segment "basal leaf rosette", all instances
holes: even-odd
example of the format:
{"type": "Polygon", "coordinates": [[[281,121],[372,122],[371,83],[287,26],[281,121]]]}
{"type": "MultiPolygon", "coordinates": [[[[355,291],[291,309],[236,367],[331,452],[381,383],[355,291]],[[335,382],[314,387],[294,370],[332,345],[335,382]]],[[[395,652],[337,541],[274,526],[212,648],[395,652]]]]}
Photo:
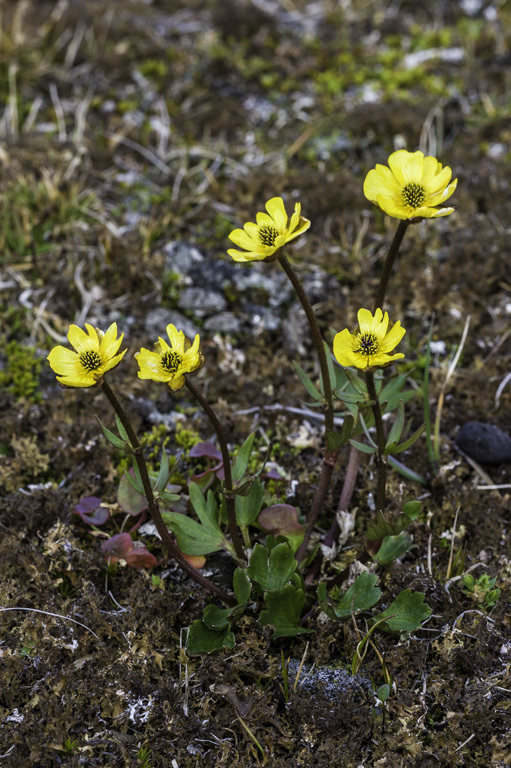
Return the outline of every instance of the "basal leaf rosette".
{"type": "Polygon", "coordinates": [[[143,379],[166,383],[174,391],[178,390],[185,384],[185,375],[194,372],[203,365],[204,359],[199,350],[200,342],[199,334],[196,335],[192,345],[183,332],[178,330],[173,324],[169,324],[166,329],[170,345],[161,336],[156,343],[154,352],[143,348],[135,356],[139,366],[138,377],[143,379]]]}
{"type": "Polygon", "coordinates": [[[368,370],[385,367],[393,361],[404,357],[403,353],[391,353],[402,339],[406,331],[398,321],[389,329],[389,317],[387,312],[383,313],[380,308],[376,309],[374,316],[369,310],[361,308],[358,312],[358,331],[353,333],[346,329],[335,335],[333,346],[334,355],[339,364],[345,367],[354,367],[364,370],[368,370]]]}
{"type": "Polygon", "coordinates": [[[387,214],[395,218],[404,220],[443,217],[454,213],[453,207],[442,207],[443,203],[454,193],[458,180],[451,181],[452,171],[448,166],[444,167],[435,157],[425,156],[421,151],[411,152],[399,149],[388,157],[388,167],[380,164],[367,173],[363,189],[365,197],[387,214]]]}
{"type": "Polygon", "coordinates": [[[310,226],[310,221],[301,216],[301,204],[296,202],[294,212],[289,218],[286,212],[282,197],[273,197],[265,205],[267,212],[258,212],[256,216],[256,222],[246,222],[243,229],[234,229],[229,236],[229,240],[244,250],[228,249],[228,253],[236,262],[267,261],[276,261],[279,249],[305,232],[310,226]]]}
{"type": "Polygon", "coordinates": [[[120,363],[127,350],[117,354],[124,335],[117,336],[117,324],[113,323],[106,332],[95,328],[89,324],[85,324],[85,330],[73,324],[69,328],[67,337],[74,351],[60,345],[52,349],[47,358],[52,369],[57,375],[57,379],[62,386],[69,387],[90,387],[100,385],[105,374],[120,363]]]}

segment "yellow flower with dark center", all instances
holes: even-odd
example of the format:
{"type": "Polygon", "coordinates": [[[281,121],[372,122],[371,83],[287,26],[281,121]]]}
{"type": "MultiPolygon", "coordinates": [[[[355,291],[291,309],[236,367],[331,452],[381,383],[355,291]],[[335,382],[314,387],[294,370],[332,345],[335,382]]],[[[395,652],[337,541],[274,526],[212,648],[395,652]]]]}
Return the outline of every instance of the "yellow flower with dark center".
{"type": "Polygon", "coordinates": [[[92,387],[100,384],[105,373],[118,365],[127,350],[117,354],[123,338],[124,334],[117,338],[117,326],[115,322],[104,332],[85,323],[86,331],[75,325],[70,326],[67,337],[75,352],[60,345],[52,349],[47,358],[52,369],[57,375],[57,380],[65,387],[92,387]]]}
{"type": "Polygon", "coordinates": [[[229,239],[244,250],[228,249],[228,253],[236,262],[248,262],[258,260],[275,261],[280,248],[306,231],[310,226],[310,221],[301,216],[301,203],[296,203],[293,215],[288,218],[282,197],[274,197],[265,204],[267,213],[258,212],[256,216],[256,222],[246,222],[243,229],[235,229],[229,234],[229,239]]]}
{"type": "Polygon", "coordinates": [[[398,150],[389,156],[388,161],[389,167],[379,164],[367,174],[363,188],[365,197],[390,216],[403,220],[421,218],[430,218],[447,216],[455,212],[453,207],[439,207],[456,191],[457,179],[451,182],[452,170],[448,167],[443,168],[441,163],[431,156],[424,156],[421,151],[411,153],[405,150],[398,150]]]}
{"type": "Polygon", "coordinates": [[[185,374],[191,373],[203,365],[204,359],[199,351],[200,339],[199,334],[195,335],[193,346],[182,331],[178,331],[173,324],[169,324],[166,329],[170,341],[170,345],[160,336],[155,345],[155,352],[143,348],[135,355],[140,369],[138,373],[139,378],[167,383],[172,390],[179,390],[185,383],[185,374]]]}
{"type": "Polygon", "coordinates": [[[358,332],[351,333],[347,328],[334,336],[333,350],[335,358],[342,366],[347,367],[351,366],[365,370],[374,368],[385,367],[393,361],[405,357],[402,353],[389,354],[399,343],[406,332],[398,320],[388,331],[389,321],[388,313],[383,314],[382,310],[377,308],[374,315],[367,309],[359,309],[358,314],[358,332]]]}

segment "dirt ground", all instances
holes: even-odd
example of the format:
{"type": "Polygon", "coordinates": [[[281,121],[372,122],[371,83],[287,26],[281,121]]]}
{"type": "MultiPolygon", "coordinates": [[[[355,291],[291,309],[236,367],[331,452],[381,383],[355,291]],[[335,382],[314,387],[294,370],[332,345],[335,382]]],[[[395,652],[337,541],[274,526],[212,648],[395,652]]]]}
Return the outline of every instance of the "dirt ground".
{"type": "MultiPolygon", "coordinates": [[[[487,422],[511,435],[510,330],[511,7],[501,0],[407,0],[144,0],[7,0],[2,4],[0,62],[0,342],[0,765],[15,768],[254,766],[321,768],[511,766],[510,511],[510,462],[478,466],[457,450],[454,438],[465,421],[487,422]],[[391,470],[387,490],[393,514],[405,500],[421,498],[425,513],[412,527],[413,548],[378,572],[384,607],[406,588],[424,594],[432,616],[412,634],[377,633],[377,647],[395,684],[384,706],[374,695],[384,681],[378,655],[370,648],[357,677],[349,673],[358,638],[353,622],[335,622],[321,613],[312,588],[304,624],[313,634],[274,640],[250,610],[235,625],[235,648],[200,657],[187,653],[187,629],[212,598],[171,563],[163,563],[157,538],[144,528],[133,535],[161,561],[151,569],[108,565],[100,547],[105,538],[132,527],[116,501],[126,459],[104,440],[95,416],[112,429],[114,417],[99,389],[61,390],[45,359],[50,348],[65,341],[69,324],[118,325],[130,352],[109,378],[153,460],[162,442],[171,455],[183,454],[172,481],[184,480],[203,466],[187,456],[193,442],[214,439],[209,424],[188,395],[138,379],[134,352],[153,343],[170,322],[201,338],[206,363],[195,380],[224,421],[233,449],[255,428],[275,442],[272,459],[286,480],[276,486],[281,499],[307,513],[321,467],[321,424],[304,411],[307,398],[293,369],[294,359],[315,378],[315,355],[302,311],[278,264],[235,264],[227,255],[229,231],[254,217],[270,197],[281,194],[289,207],[298,200],[312,228],[288,253],[314,306],[325,340],[356,321],[357,308],[370,305],[397,222],[373,209],[361,192],[366,172],[397,148],[420,149],[453,168],[455,215],[410,226],[386,297],[390,315],[407,329],[398,370],[416,393],[405,409],[414,430],[424,419],[424,373],[430,325],[432,332],[429,402],[433,420],[442,396],[439,463],[432,467],[424,438],[398,458],[424,478],[422,486],[391,470]],[[87,496],[97,496],[111,511],[111,521],[94,531],[73,509],[87,496]],[[494,605],[485,604],[485,591],[461,589],[468,570],[477,579],[486,573],[501,592],[494,605]],[[445,379],[469,317],[467,336],[452,377],[445,379]],[[286,695],[283,674],[288,658],[291,689],[302,657],[305,661],[294,690],[286,695]]],[[[375,465],[365,457],[361,463],[349,511],[357,511],[355,529],[319,577],[327,580],[355,560],[375,489],[375,465]]],[[[348,452],[342,449],[317,534],[328,530],[342,489],[348,452]]],[[[202,572],[225,589],[230,589],[228,558],[213,554],[202,572]]]]}

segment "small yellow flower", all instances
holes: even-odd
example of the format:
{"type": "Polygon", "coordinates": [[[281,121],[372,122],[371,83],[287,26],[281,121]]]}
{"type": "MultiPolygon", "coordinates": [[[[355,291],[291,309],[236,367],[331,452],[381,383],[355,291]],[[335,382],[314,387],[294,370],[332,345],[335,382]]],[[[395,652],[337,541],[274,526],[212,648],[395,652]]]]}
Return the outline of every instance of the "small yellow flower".
{"type": "Polygon", "coordinates": [[[178,331],[174,325],[169,324],[166,329],[170,342],[170,347],[161,336],[155,344],[155,352],[143,348],[135,355],[140,369],[138,373],[139,378],[167,383],[172,390],[179,390],[185,382],[184,375],[194,371],[203,365],[204,359],[199,351],[200,339],[199,334],[196,335],[192,346],[182,331],[178,331]]]}
{"type": "Polygon", "coordinates": [[[389,167],[379,164],[367,174],[363,188],[365,197],[390,216],[403,220],[419,218],[430,218],[447,216],[455,212],[453,207],[439,207],[456,191],[457,179],[451,182],[452,170],[448,167],[442,168],[442,164],[431,156],[424,156],[421,151],[411,153],[405,150],[398,150],[389,156],[388,161],[389,167]]]}
{"type": "Polygon", "coordinates": [[[361,369],[369,369],[381,367],[385,367],[394,360],[405,357],[403,353],[390,354],[399,343],[406,332],[398,320],[387,333],[389,322],[388,312],[383,315],[382,309],[377,308],[374,315],[367,309],[359,309],[358,314],[359,333],[352,333],[346,328],[334,337],[333,349],[336,360],[344,367],[352,366],[361,369]]]}
{"type": "Polygon", "coordinates": [[[306,231],[310,226],[310,221],[301,216],[301,204],[296,202],[294,212],[289,220],[281,197],[274,197],[265,204],[267,213],[258,212],[256,216],[256,223],[248,222],[244,224],[244,229],[235,229],[229,234],[229,239],[244,250],[229,249],[228,253],[236,262],[248,262],[258,260],[274,261],[277,257],[277,251],[286,244],[306,231]]]}
{"type": "Polygon", "coordinates": [[[67,337],[75,352],[62,346],[58,346],[52,349],[47,358],[52,369],[57,375],[57,380],[65,387],[92,387],[100,384],[105,373],[119,364],[127,350],[117,354],[123,338],[124,334],[117,338],[117,324],[113,323],[105,333],[85,323],[86,331],[75,325],[70,326],[67,337]]]}

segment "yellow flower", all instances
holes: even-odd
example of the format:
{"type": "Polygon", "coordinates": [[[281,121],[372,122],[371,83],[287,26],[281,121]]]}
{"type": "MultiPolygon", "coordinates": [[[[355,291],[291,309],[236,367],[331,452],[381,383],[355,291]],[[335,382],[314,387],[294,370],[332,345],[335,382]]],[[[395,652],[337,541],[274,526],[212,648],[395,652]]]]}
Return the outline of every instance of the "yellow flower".
{"type": "Polygon", "coordinates": [[[405,150],[398,150],[389,156],[388,161],[389,167],[377,164],[375,168],[369,171],[364,182],[364,196],[390,216],[403,220],[419,218],[430,218],[448,216],[455,210],[451,207],[439,207],[456,191],[457,179],[451,182],[452,170],[448,167],[442,168],[442,164],[431,156],[424,156],[421,151],[411,153],[405,150]]]}
{"type": "Polygon", "coordinates": [[[117,324],[113,323],[105,333],[85,323],[86,331],[75,325],[70,326],[67,337],[75,352],[62,346],[53,348],[47,358],[52,369],[57,375],[57,380],[65,387],[92,387],[100,384],[105,373],[119,364],[127,350],[117,354],[123,338],[124,334],[117,338],[117,324]]]}
{"type": "Polygon", "coordinates": [[[248,262],[256,260],[274,261],[277,257],[277,251],[286,244],[306,231],[310,226],[310,221],[301,216],[301,204],[296,202],[294,212],[289,220],[281,197],[274,197],[267,202],[265,206],[268,213],[258,212],[256,216],[256,222],[246,222],[243,229],[235,229],[229,234],[229,239],[244,250],[229,249],[228,253],[236,262],[248,262]]]}
{"type": "Polygon", "coordinates": [[[334,337],[333,349],[336,360],[344,367],[353,366],[360,369],[371,369],[377,367],[385,367],[394,360],[405,357],[403,353],[390,354],[402,339],[406,331],[398,320],[388,332],[389,319],[387,311],[384,316],[382,310],[377,308],[374,315],[367,309],[359,309],[358,314],[359,333],[352,333],[346,328],[334,337]]]}
{"type": "Polygon", "coordinates": [[[174,325],[169,324],[166,329],[170,342],[170,347],[161,336],[156,343],[154,352],[143,348],[135,355],[140,369],[138,373],[139,378],[167,383],[172,390],[179,390],[185,382],[184,375],[194,371],[203,365],[204,359],[199,350],[200,338],[197,333],[192,346],[182,331],[178,331],[174,325]]]}

